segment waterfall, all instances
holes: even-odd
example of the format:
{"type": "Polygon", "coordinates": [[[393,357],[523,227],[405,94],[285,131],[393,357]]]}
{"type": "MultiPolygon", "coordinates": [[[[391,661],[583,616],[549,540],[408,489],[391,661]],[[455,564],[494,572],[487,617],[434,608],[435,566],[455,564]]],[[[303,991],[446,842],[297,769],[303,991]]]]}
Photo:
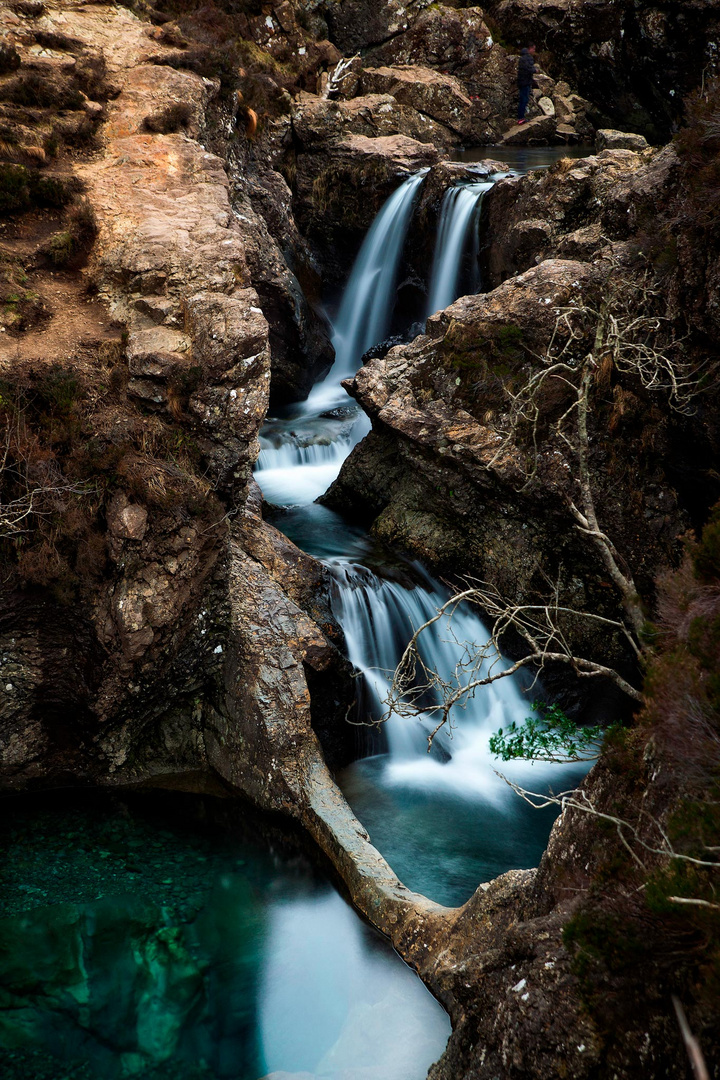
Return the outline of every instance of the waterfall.
{"type": "MultiPolygon", "coordinates": [[[[523,696],[515,679],[507,678],[479,689],[455,710],[453,731],[443,728],[434,738],[440,753],[428,756],[427,737],[438,721],[435,714],[413,718],[391,716],[385,726],[389,757],[385,774],[388,782],[428,790],[442,790],[495,803],[505,801],[511,791],[494,770],[499,766],[489,749],[489,737],[513,721],[520,723],[531,712],[528,700],[523,696]]],[[[415,630],[434,616],[450,594],[416,565],[412,568],[423,579],[415,586],[380,578],[363,566],[338,560],[329,562],[334,579],[333,611],[345,635],[348,658],[362,674],[361,712],[367,720],[378,720],[383,714],[392,676],[404,649],[415,630]]],[[[418,640],[424,663],[451,684],[459,671],[463,682],[462,665],[469,655],[488,640],[487,630],[471,605],[459,605],[453,612],[434,623],[418,640]]],[[[530,779],[536,784],[559,778],[569,767],[520,761],[501,765],[502,771],[520,782],[530,779]]],[[[489,657],[483,665],[483,674],[497,658],[489,657]]]]}
{"type": "Polygon", "coordinates": [[[325,492],[338,474],[345,458],[370,428],[369,419],[349,402],[340,380],[355,373],[364,352],[387,335],[395,296],[395,283],[415,199],[427,169],[405,181],[383,205],[364,240],[345,289],[332,334],[336,355],[335,363],[326,378],[316,386],[292,419],[265,423],[260,438],[261,451],[255,469],[255,477],[268,501],[281,505],[308,505],[325,492]]]}
{"type": "MultiPolygon", "coordinates": [[[[377,720],[383,713],[392,675],[405,647],[417,628],[435,616],[450,595],[417,565],[412,569],[425,580],[416,585],[402,584],[386,578],[382,579],[363,566],[339,561],[329,564],[334,577],[333,609],[345,635],[349,660],[362,672],[370,717],[377,720]]],[[[450,681],[468,649],[486,642],[488,635],[482,622],[469,605],[457,607],[451,618],[443,617],[425,631],[419,641],[422,660],[444,679],[450,681]]],[[[508,680],[481,690],[468,704],[460,723],[466,732],[471,728],[487,728],[488,713],[501,727],[504,720],[517,719],[528,711],[516,684],[508,680]]],[[[399,760],[426,756],[428,734],[435,725],[431,718],[415,720],[393,717],[386,723],[390,756],[399,760]]],[[[438,736],[440,744],[451,754],[456,735],[443,730],[438,736]]]]}
{"type": "Polygon", "coordinates": [[[476,225],[484,194],[494,185],[493,181],[484,183],[462,184],[448,189],[443,197],[436,246],[430,278],[427,317],[453,303],[458,297],[458,286],[463,254],[465,250],[471,225],[476,225]]]}
{"type": "Polygon", "coordinates": [[[336,360],[327,378],[313,389],[305,404],[308,411],[330,407],[339,400],[346,400],[339,381],[355,374],[362,355],[372,346],[383,340],[388,334],[395,298],[395,283],[415,200],[427,170],[423,170],[407,179],[383,205],[366,236],[355,262],[344,292],[340,308],[333,325],[332,341],[336,352],[336,360]]]}
{"type": "Polygon", "coordinates": [[[324,493],[337,476],[343,463],[353,448],[370,429],[370,420],[357,407],[349,406],[341,418],[326,416],[297,418],[266,423],[260,434],[260,451],[255,468],[255,478],[259,484],[267,501],[279,505],[308,505],[324,493]]]}

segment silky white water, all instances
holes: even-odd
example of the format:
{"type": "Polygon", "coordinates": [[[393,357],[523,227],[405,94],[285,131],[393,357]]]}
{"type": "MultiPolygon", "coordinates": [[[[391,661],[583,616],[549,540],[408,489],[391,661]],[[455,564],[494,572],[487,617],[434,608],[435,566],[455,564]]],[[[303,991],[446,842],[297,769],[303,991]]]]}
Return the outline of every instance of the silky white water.
{"type": "MultiPolygon", "coordinates": [[[[369,421],[348,399],[339,381],[355,373],[364,352],[386,336],[392,315],[395,283],[422,173],[405,182],[384,205],[363,244],[351,274],[332,330],[337,356],[332,371],[290,418],[270,420],[261,431],[261,454],[255,474],[267,501],[288,509],[275,522],[305,550],[326,562],[334,578],[333,607],[344,634],[349,658],[359,673],[359,721],[371,724],[382,716],[393,672],[413,631],[434,616],[450,594],[415,564],[390,568],[391,553],[382,554],[330,509],[312,504],[336,477],[346,456],[369,429],[369,421]]],[[[376,844],[405,883],[446,904],[465,901],[477,884],[510,868],[535,865],[545,845],[553,813],[533,811],[514,794],[495,769],[535,790],[572,785],[579,775],[577,767],[520,762],[500,765],[489,751],[489,738],[497,729],[528,715],[531,701],[515,678],[507,678],[476,691],[456,713],[452,730],[442,729],[429,755],[427,737],[437,721],[430,715],[411,719],[392,716],[383,727],[388,752],[357,761],[339,778],[343,791],[376,844]]],[[[459,263],[477,219],[478,203],[492,183],[451,188],[444,202],[430,289],[431,308],[455,301],[459,280],[459,263]]],[[[476,610],[465,605],[424,632],[420,643],[424,661],[449,681],[475,647],[485,644],[488,635],[476,610]]]]}
{"type": "MultiPolygon", "coordinates": [[[[506,802],[516,797],[498,773],[500,766],[488,747],[491,734],[512,722],[520,722],[531,710],[527,696],[523,694],[515,677],[508,677],[476,690],[435,737],[441,754],[429,754],[427,738],[438,722],[433,711],[419,718],[390,716],[385,725],[389,753],[384,775],[389,783],[427,789],[443,789],[480,802],[506,802]]],[[[431,579],[416,565],[419,583],[412,586],[381,578],[364,567],[338,559],[328,562],[334,577],[333,609],[345,635],[348,658],[363,675],[365,720],[379,720],[385,713],[392,675],[413,632],[434,617],[451,594],[431,579]]],[[[466,685],[470,678],[465,661],[488,641],[488,634],[475,608],[464,603],[437,621],[420,635],[419,646],[423,662],[446,682],[466,685]]],[[[522,783],[529,779],[543,785],[577,769],[521,761],[502,764],[501,772],[522,783]]],[[[493,661],[500,670],[504,661],[494,652],[474,675],[483,678],[493,661]]]]}
{"type": "Polygon", "coordinates": [[[333,322],[331,339],[336,353],[336,360],[328,376],[312,390],[305,404],[307,412],[332,408],[334,404],[346,402],[347,398],[340,384],[341,380],[355,374],[364,353],[387,336],[395,300],[395,287],[399,265],[415,201],[427,169],[405,181],[384,204],[364,240],[345,288],[339,311],[333,322]]]}
{"type": "Polygon", "coordinates": [[[255,477],[267,501],[277,505],[308,505],[325,492],[337,476],[344,461],[351,451],[370,429],[370,420],[358,408],[346,410],[349,414],[342,423],[331,417],[309,417],[266,424],[260,436],[261,451],[256,464],[255,477]]]}
{"type": "Polygon", "coordinates": [[[467,246],[471,228],[477,231],[477,224],[483,197],[493,186],[494,180],[483,183],[464,184],[449,188],[444,194],[438,227],[437,239],[428,292],[427,317],[451,305],[458,297],[458,285],[463,255],[467,246]]]}
{"type": "Polygon", "coordinates": [[[337,476],[345,458],[370,429],[369,419],[356,407],[351,407],[340,380],[355,374],[364,352],[387,335],[392,314],[396,279],[414,203],[427,170],[408,178],[390,197],[381,209],[362,244],[346,286],[340,308],[332,324],[331,336],[336,355],[332,369],[324,380],[313,388],[307,400],[296,407],[293,418],[266,422],[260,436],[261,450],[254,475],[267,500],[278,505],[305,505],[311,503],[326,490],[337,476]]]}

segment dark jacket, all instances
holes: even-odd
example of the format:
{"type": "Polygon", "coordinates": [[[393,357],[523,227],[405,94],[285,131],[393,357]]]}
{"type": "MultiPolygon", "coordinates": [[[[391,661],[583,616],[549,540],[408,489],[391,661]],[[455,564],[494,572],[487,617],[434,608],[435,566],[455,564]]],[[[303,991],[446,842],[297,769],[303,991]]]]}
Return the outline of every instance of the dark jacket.
{"type": "Polygon", "coordinates": [[[535,63],[533,55],[529,52],[527,48],[523,48],[521,52],[518,64],[517,79],[518,87],[527,87],[532,85],[533,77],[535,73],[535,63]]]}

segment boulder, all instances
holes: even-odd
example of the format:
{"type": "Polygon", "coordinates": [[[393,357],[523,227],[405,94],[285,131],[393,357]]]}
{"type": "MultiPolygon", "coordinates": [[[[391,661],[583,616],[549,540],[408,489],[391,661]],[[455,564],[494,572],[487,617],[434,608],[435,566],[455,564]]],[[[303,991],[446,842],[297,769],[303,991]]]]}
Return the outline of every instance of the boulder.
{"type": "Polygon", "coordinates": [[[136,503],[131,503],[124,492],[117,492],[113,497],[108,508],[107,518],[109,531],[115,538],[140,541],[144,538],[147,528],[148,514],[146,508],[136,503]]]}
{"type": "Polygon", "coordinates": [[[418,112],[429,117],[455,132],[462,141],[480,143],[489,135],[488,127],[481,117],[489,115],[490,107],[486,102],[473,102],[467,95],[462,83],[452,76],[417,65],[399,65],[391,67],[367,68],[362,75],[362,85],[365,92],[390,94],[402,105],[409,106],[418,112]]]}
{"type": "Polygon", "coordinates": [[[546,96],[541,96],[537,103],[540,110],[545,116],[554,117],[556,114],[555,106],[551,98],[546,96]]]}
{"type": "Polygon", "coordinates": [[[522,125],[515,124],[501,136],[501,143],[508,146],[545,145],[553,141],[556,129],[556,122],[554,116],[547,116],[543,115],[528,120],[522,125]]]}
{"type": "Polygon", "coordinates": [[[431,142],[443,149],[459,142],[458,134],[447,126],[409,104],[402,103],[390,93],[378,92],[355,97],[347,101],[328,100],[307,94],[301,94],[293,111],[293,133],[301,152],[348,135],[361,135],[370,137],[401,135],[424,142],[431,142]]]}
{"type": "Polygon", "coordinates": [[[555,109],[555,114],[560,123],[565,123],[572,124],[575,117],[575,111],[567,97],[555,93],[551,99],[555,109]]]}
{"type": "Polygon", "coordinates": [[[626,149],[636,151],[647,149],[648,143],[644,136],[634,133],[610,129],[601,129],[596,132],[595,145],[598,152],[608,149],[626,149]]]}
{"type": "Polygon", "coordinates": [[[567,123],[558,123],[556,129],[556,142],[561,141],[568,144],[575,144],[581,142],[581,136],[575,127],[567,123]]]}
{"type": "Polygon", "coordinates": [[[540,259],[554,256],[589,259],[608,243],[624,241],[654,209],[661,192],[669,187],[678,162],[671,147],[650,157],[627,150],[605,150],[601,155],[578,159],[562,159],[547,171],[530,173],[523,177],[500,180],[487,195],[484,206],[484,236],[494,238],[491,244],[484,239],[481,244],[482,278],[491,289],[508,278],[533,266],[540,259]],[[538,221],[544,224],[539,232],[535,225],[538,221]]]}

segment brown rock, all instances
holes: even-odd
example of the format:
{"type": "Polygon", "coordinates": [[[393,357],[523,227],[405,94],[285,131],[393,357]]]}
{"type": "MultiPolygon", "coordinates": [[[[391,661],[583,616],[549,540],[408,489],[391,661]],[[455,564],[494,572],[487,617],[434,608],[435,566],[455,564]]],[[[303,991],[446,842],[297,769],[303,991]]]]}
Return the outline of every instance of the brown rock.
{"type": "Polygon", "coordinates": [[[595,144],[598,152],[608,149],[622,149],[640,151],[648,148],[648,143],[644,136],[638,134],[608,129],[601,129],[596,132],[595,144]]]}
{"type": "Polygon", "coordinates": [[[298,155],[294,207],[298,224],[320,254],[326,271],[343,280],[368,229],[384,202],[405,178],[423,168],[434,164],[440,156],[435,146],[400,135],[373,137],[351,135],[315,146],[312,152],[298,155]]]}
{"type": "Polygon", "coordinates": [[[137,504],[130,502],[124,493],[118,492],[113,497],[108,508],[108,528],[112,535],[120,539],[139,541],[143,540],[147,529],[148,514],[145,508],[137,504]]]}
{"type": "MultiPolygon", "coordinates": [[[[417,65],[398,65],[393,67],[366,68],[362,75],[362,85],[365,92],[390,94],[401,104],[409,106],[456,132],[458,137],[466,141],[481,141],[486,132],[486,126],[477,122],[481,118],[474,104],[467,95],[461,82],[454,77],[417,65]]],[[[484,102],[486,114],[490,107],[484,102]]]]}
{"type": "Polygon", "coordinates": [[[556,128],[556,121],[554,116],[542,116],[527,120],[522,126],[515,124],[502,135],[501,144],[511,146],[534,145],[546,145],[552,141],[556,128]]]}

